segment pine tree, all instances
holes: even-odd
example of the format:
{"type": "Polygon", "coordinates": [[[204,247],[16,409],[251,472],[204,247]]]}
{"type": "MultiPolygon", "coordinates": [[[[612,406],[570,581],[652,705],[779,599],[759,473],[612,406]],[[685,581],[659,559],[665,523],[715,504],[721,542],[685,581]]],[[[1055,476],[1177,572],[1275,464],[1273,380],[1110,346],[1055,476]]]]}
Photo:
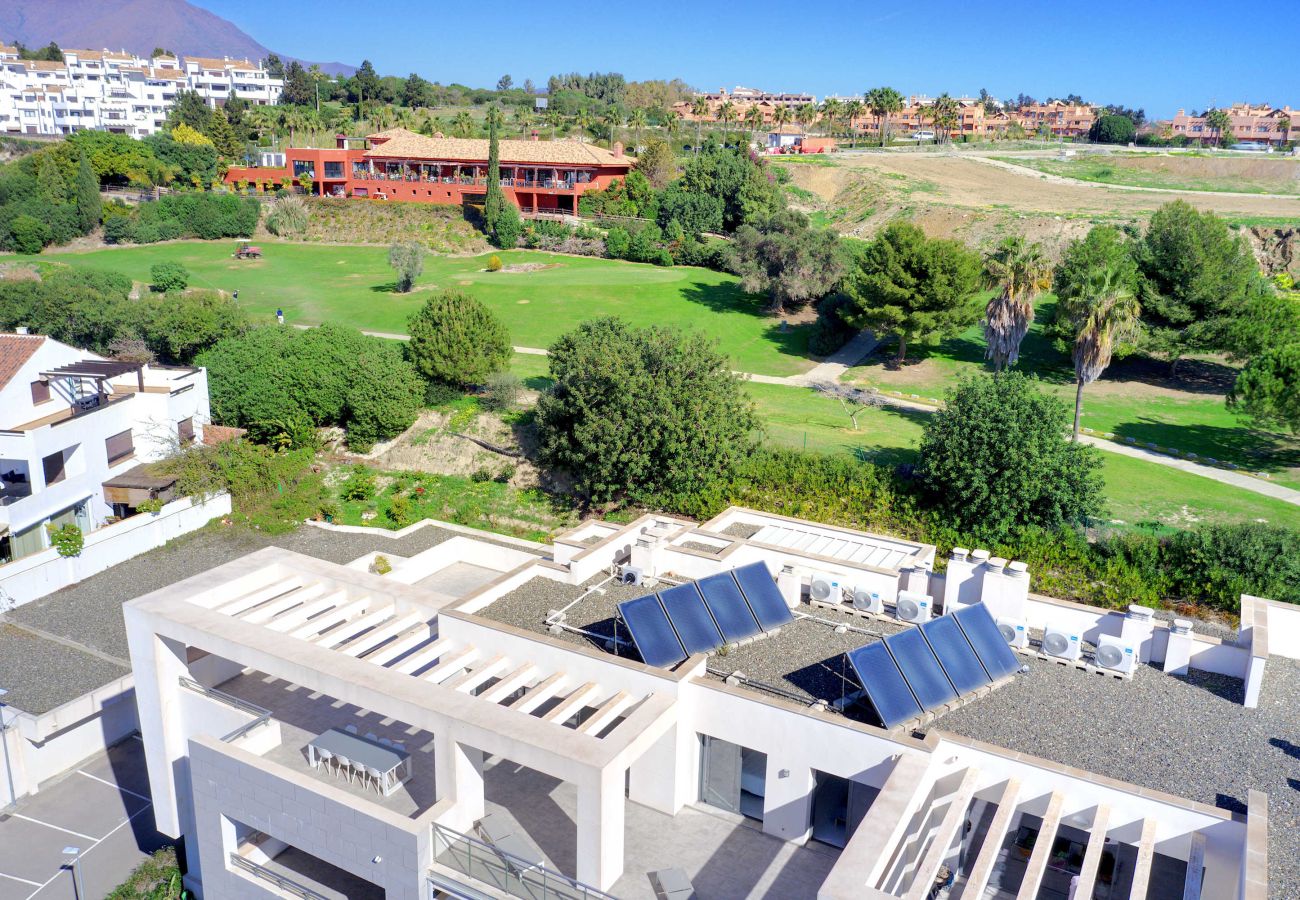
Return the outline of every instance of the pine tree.
{"type": "Polygon", "coordinates": [[[68,187],[54,154],[46,152],[42,154],[36,169],[37,184],[42,198],[49,204],[56,204],[64,202],[68,199],[68,187]]]}
{"type": "Polygon", "coordinates": [[[205,134],[213,143],[219,154],[228,158],[232,158],[238,155],[241,149],[240,142],[236,133],[223,109],[216,109],[213,114],[205,134]]]}
{"type": "Polygon", "coordinates": [[[489,128],[489,145],[488,168],[484,212],[484,222],[485,230],[489,238],[495,241],[497,224],[501,216],[505,200],[500,183],[498,124],[500,117],[499,111],[491,109],[487,117],[489,128]]]}
{"type": "Polygon", "coordinates": [[[74,197],[78,220],[82,233],[88,233],[100,222],[102,206],[98,180],[93,171],[88,154],[81,153],[76,180],[74,197]]]}

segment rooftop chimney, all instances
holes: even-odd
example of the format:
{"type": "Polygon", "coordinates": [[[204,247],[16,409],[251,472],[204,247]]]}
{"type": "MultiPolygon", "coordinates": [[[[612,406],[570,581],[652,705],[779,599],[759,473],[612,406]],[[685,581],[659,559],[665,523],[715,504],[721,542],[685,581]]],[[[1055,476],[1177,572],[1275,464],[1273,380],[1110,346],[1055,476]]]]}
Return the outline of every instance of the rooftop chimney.
{"type": "Polygon", "coordinates": [[[611,149],[613,156],[620,159],[623,155],[624,149],[622,142],[614,142],[611,149]]]}

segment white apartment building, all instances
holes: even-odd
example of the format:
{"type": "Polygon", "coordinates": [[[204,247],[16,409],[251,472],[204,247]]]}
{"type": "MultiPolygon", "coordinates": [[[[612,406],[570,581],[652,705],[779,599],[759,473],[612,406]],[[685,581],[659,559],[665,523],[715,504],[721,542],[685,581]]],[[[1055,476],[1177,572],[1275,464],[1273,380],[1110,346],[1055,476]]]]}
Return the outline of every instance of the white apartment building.
{"type": "MultiPolygon", "coordinates": [[[[410,558],[372,552],[345,565],[270,547],[134,600],[123,608],[158,829],[184,841],[187,886],[204,898],[708,898],[1010,898],[1263,900],[1268,894],[1268,796],[1252,789],[1236,811],[1151,786],[1172,783],[1211,801],[1225,786],[1158,751],[1202,758],[1214,729],[1251,729],[1255,711],[1224,700],[1220,719],[1193,719],[1172,703],[1201,701],[1206,692],[1175,677],[1190,666],[1258,684],[1272,648],[1279,679],[1300,653],[1300,608],[1245,598],[1240,639],[1224,642],[1135,610],[1126,615],[1033,596],[1025,565],[958,550],[937,576],[934,547],[732,507],[704,525],[655,515],[623,525],[589,521],[547,546],[491,536],[456,535],[410,558]],[[1023,667],[897,717],[888,711],[911,646],[945,659],[939,633],[973,635],[987,621],[995,642],[960,637],[946,650],[1005,655],[1023,667]],[[1051,759],[1025,751],[1028,739],[979,740],[1010,707],[1029,738],[1071,721],[1051,759]],[[1044,625],[1097,648],[1083,658],[1053,657],[1044,625]],[[1066,762],[1084,745],[1112,774],[1094,773],[1066,762]],[[1042,651],[1021,643],[1016,627],[1041,636],[1042,651]],[[1160,750],[1142,745],[1145,728],[1159,735],[1160,750]],[[988,613],[1010,630],[1004,642],[988,613]]],[[[924,676],[906,674],[893,699],[907,705],[927,693],[924,676]]],[[[935,685],[958,684],[958,666],[942,660],[935,685]]]]}
{"type": "Polygon", "coordinates": [[[196,90],[214,109],[235,95],[259,106],[277,103],[284,81],[273,78],[259,65],[244,60],[158,57],[149,59],[122,52],[82,50],[67,50],[63,62],[21,60],[15,48],[0,45],[0,132],[14,134],[59,135],[92,128],[142,137],[159,132],[179,90],[196,90]]]}
{"type": "Polygon", "coordinates": [[[170,482],[150,474],[145,467],[181,445],[199,439],[210,416],[205,369],[164,367],[109,360],[42,336],[0,333],[0,564],[18,560],[51,546],[47,527],[75,523],[86,533],[103,525],[110,519],[130,515],[142,500],[171,499],[170,482]]]}

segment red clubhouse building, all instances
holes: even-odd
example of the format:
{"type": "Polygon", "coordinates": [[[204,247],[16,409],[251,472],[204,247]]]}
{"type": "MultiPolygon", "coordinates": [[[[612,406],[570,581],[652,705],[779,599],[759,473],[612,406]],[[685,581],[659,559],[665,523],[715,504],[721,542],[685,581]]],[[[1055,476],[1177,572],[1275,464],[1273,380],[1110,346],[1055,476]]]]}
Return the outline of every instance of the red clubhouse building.
{"type": "MultiPolygon", "coordinates": [[[[340,135],[335,149],[289,148],[285,153],[284,167],[232,167],[225,176],[226,183],[250,182],[273,185],[288,177],[297,181],[304,173],[310,177],[317,195],[450,204],[481,201],[486,191],[489,142],[485,139],[462,139],[421,135],[398,127],[367,136],[363,142],[340,135]]],[[[599,190],[627,175],[634,160],[617,143],[612,150],[574,141],[544,141],[534,140],[499,140],[501,186],[522,211],[576,213],[578,196],[586,190],[599,190]]]]}

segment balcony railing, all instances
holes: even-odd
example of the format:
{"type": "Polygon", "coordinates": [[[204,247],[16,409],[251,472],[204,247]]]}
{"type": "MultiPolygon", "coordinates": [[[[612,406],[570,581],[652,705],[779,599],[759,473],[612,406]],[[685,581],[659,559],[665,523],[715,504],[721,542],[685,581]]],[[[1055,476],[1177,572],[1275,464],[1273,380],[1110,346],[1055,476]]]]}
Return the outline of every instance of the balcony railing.
{"type": "Polygon", "coordinates": [[[223,742],[230,743],[270,721],[272,715],[271,711],[214,688],[207,687],[185,676],[179,676],[179,682],[181,686],[201,694],[254,717],[251,721],[243,725],[221,738],[223,742]]]}
{"type": "Polygon", "coordinates": [[[308,900],[330,900],[326,896],[240,856],[232,851],[230,855],[230,862],[232,867],[248,873],[273,885],[280,890],[292,896],[308,900]]]}
{"type": "Polygon", "coordinates": [[[533,862],[514,856],[491,845],[435,823],[433,829],[435,858],[438,863],[512,896],[526,900],[617,900],[613,896],[533,862]]]}

